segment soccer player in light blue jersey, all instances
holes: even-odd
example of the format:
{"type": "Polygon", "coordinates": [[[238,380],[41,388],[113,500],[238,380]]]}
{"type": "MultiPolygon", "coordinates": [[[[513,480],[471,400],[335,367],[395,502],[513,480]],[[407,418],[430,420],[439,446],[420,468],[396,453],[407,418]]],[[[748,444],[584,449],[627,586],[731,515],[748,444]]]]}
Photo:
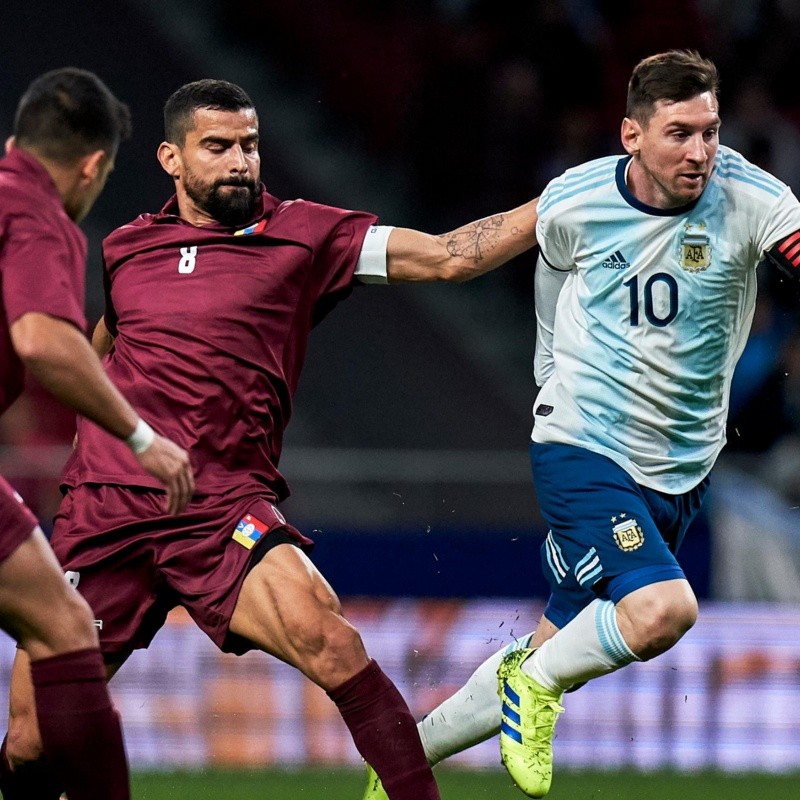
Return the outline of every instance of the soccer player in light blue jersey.
{"type": "MultiPolygon", "coordinates": [[[[483,663],[463,687],[418,725],[429,762],[433,764],[500,731],[501,759],[520,788],[531,797],[544,797],[552,781],[552,739],[564,691],[636,661],[650,660],[674,646],[696,621],[698,604],[675,555],[707,489],[709,472],[724,445],[731,378],[749,332],[756,300],[756,267],[765,262],[794,277],[800,264],[800,203],[785,184],[719,143],[718,76],[715,65],[695,52],[673,50],[643,59],[633,70],[620,136],[626,155],[598,159],[567,171],[547,185],[538,207],[537,239],[541,250],[536,271],[537,342],[534,374],[541,389],[535,403],[531,453],[534,481],[542,513],[550,529],[542,548],[542,563],[552,591],[538,630],[483,663]]],[[[364,800],[381,799],[381,786],[372,780],[364,800]]]]}

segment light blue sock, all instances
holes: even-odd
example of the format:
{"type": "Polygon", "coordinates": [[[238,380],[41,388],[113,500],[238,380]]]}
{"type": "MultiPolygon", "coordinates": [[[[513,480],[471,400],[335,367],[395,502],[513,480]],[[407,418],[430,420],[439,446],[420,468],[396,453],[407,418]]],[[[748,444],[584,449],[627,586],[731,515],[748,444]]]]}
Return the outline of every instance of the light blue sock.
{"type": "Polygon", "coordinates": [[[561,692],[576,684],[610,673],[634,661],[640,660],[629,648],[618,627],[615,604],[610,601],[596,599],[585,608],[569,623],[541,646],[522,665],[522,670],[543,686],[553,692],[561,692]]]}

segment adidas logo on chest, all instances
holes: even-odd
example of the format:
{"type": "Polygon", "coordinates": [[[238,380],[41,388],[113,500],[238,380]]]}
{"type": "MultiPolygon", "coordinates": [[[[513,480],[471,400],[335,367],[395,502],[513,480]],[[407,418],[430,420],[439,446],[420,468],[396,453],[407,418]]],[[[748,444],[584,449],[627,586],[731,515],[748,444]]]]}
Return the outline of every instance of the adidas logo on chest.
{"type": "Polygon", "coordinates": [[[616,270],[629,268],[631,264],[625,257],[620,250],[617,250],[601,262],[602,268],[616,270]]]}

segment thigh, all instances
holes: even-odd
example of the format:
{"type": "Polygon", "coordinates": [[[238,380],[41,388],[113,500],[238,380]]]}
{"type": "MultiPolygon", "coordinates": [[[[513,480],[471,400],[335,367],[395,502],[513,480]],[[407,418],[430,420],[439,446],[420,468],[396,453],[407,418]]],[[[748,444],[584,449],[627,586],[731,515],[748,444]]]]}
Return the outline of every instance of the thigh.
{"type": "Polygon", "coordinates": [[[0,477],[0,626],[35,658],[42,658],[70,649],[97,645],[86,605],[65,581],[59,564],[33,514],[25,505],[21,497],[4,479],[0,477]]]}
{"type": "Polygon", "coordinates": [[[285,660],[293,660],[288,656],[295,647],[291,633],[303,628],[318,629],[318,619],[323,613],[340,613],[340,603],[332,587],[307,556],[297,548],[285,544],[270,551],[250,572],[243,583],[231,622],[231,632],[248,639],[261,649],[285,660]]]}
{"type": "Polygon", "coordinates": [[[38,521],[35,516],[25,504],[22,498],[5,479],[0,476],[0,562],[6,559],[19,545],[29,537],[31,533],[38,525],[38,521]]]}
{"type": "Polygon", "coordinates": [[[93,613],[105,659],[122,660],[136,648],[146,647],[163,624],[175,601],[159,577],[155,563],[155,542],[161,529],[170,523],[162,508],[163,494],[117,486],[88,484],[69,489],[55,518],[51,543],[70,583],[84,596],[93,613]]]}
{"type": "Polygon", "coordinates": [[[286,543],[271,550],[245,579],[231,623],[231,632],[250,641],[259,648],[293,665],[326,690],[339,686],[367,665],[368,658],[358,633],[342,616],[339,600],[329,583],[300,549],[286,543]]]}
{"type": "Polygon", "coordinates": [[[128,654],[134,648],[147,647],[173,607],[183,605],[197,625],[224,651],[242,653],[254,648],[253,642],[229,634],[230,622],[241,586],[249,572],[274,545],[290,541],[309,549],[313,543],[288,524],[260,487],[251,486],[223,495],[197,496],[180,515],[168,515],[163,512],[163,493],[138,488],[107,485],[84,485],[70,490],[57,514],[52,543],[70,578],[91,605],[100,628],[101,646],[106,657],[128,654]]]}
{"type": "Polygon", "coordinates": [[[175,522],[173,530],[166,536],[159,537],[156,559],[158,572],[180,604],[184,606],[198,626],[224,651],[240,654],[257,647],[247,638],[228,632],[242,587],[249,575],[276,546],[286,543],[309,551],[314,543],[288,523],[264,492],[263,487],[249,486],[236,492],[196,499],[175,522]]]}
{"type": "Polygon", "coordinates": [[[0,564],[0,626],[6,631],[35,659],[48,657],[62,652],[98,646],[88,606],[65,580],[58,562],[39,526],[0,564]]]}
{"type": "Polygon", "coordinates": [[[606,457],[569,445],[533,444],[531,454],[535,484],[542,514],[551,529],[542,550],[544,568],[554,593],[550,604],[562,609],[556,624],[565,623],[595,596],[616,600],[645,584],[685,577],[654,520],[650,507],[641,489],[623,469],[606,457]]]}

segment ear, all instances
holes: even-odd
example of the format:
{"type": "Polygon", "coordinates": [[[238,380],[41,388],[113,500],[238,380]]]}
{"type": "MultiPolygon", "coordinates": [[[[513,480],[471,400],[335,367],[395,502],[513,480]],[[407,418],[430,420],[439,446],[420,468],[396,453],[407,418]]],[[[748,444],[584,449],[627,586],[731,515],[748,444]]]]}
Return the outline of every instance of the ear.
{"type": "Polygon", "coordinates": [[[80,180],[82,184],[88,185],[94,182],[100,174],[107,155],[105,150],[100,149],[92,152],[83,157],[80,161],[80,180]]]}
{"type": "Polygon", "coordinates": [[[16,147],[16,141],[15,136],[11,135],[13,136],[9,136],[5,142],[5,153],[8,154],[16,147]]]}
{"type": "Polygon", "coordinates": [[[174,143],[164,141],[158,146],[157,157],[164,171],[176,180],[179,178],[182,166],[182,162],[180,150],[174,143]]]}
{"type": "Polygon", "coordinates": [[[621,141],[624,148],[630,155],[635,156],[640,152],[641,146],[642,129],[640,124],[636,120],[626,117],[622,120],[621,129],[621,141]]]}

